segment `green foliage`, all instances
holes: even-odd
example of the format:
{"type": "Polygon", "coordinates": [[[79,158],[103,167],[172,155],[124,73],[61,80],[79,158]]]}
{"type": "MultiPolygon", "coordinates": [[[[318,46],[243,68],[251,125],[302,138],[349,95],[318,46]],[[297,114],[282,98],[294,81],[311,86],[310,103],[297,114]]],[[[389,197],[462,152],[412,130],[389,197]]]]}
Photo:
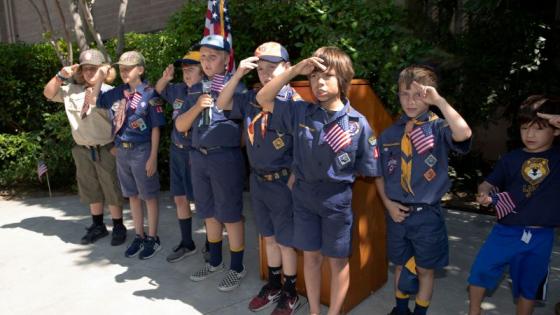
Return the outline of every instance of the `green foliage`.
{"type": "Polygon", "coordinates": [[[19,183],[32,181],[37,179],[37,161],[41,155],[41,147],[38,140],[40,136],[35,132],[23,132],[16,135],[4,134],[0,134],[0,187],[3,187],[19,183]]]}

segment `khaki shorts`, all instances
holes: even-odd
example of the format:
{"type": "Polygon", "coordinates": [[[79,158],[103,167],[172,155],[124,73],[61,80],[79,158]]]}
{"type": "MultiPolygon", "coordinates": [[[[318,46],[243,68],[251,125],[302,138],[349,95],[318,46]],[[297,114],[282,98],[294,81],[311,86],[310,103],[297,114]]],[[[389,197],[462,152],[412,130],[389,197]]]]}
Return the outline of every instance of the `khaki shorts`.
{"type": "Polygon", "coordinates": [[[113,144],[108,144],[92,151],[84,146],[76,145],[72,148],[72,153],[76,167],[76,177],[78,185],[80,199],[82,203],[87,204],[97,203],[99,202],[122,207],[123,203],[123,199],[116,171],[116,158],[109,152],[113,144]]]}

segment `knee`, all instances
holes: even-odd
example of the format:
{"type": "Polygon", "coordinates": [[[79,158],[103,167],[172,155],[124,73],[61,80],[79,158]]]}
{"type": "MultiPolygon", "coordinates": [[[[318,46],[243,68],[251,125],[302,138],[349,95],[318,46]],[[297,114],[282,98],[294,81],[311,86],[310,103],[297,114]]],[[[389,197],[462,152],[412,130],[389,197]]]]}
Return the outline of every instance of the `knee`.
{"type": "Polygon", "coordinates": [[[434,269],[428,269],[420,267],[416,266],[417,272],[419,277],[433,277],[434,275],[434,269]]]}

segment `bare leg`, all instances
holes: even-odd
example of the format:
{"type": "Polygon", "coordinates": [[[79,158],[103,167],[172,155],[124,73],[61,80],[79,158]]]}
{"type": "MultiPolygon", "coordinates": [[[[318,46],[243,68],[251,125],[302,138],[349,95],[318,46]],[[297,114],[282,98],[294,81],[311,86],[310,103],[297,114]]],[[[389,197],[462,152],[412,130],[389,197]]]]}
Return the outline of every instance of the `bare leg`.
{"type": "Polygon", "coordinates": [[[146,200],[147,211],[148,217],[148,235],[152,237],[158,236],[157,235],[158,224],[159,218],[159,209],[158,198],[156,197],[157,198],[153,198],[146,200]]]}
{"type": "Polygon", "coordinates": [[[469,301],[470,299],[469,308],[469,315],[480,315],[481,313],[481,305],[484,298],[485,293],[486,289],[482,287],[471,285],[469,287],[469,301]]]}
{"type": "Polygon", "coordinates": [[[517,310],[516,314],[519,315],[529,315],[533,313],[534,305],[534,300],[529,300],[521,296],[518,298],[517,305],[517,310]]]}
{"type": "Polygon", "coordinates": [[[311,314],[320,314],[320,295],[321,273],[321,266],[323,257],[319,251],[304,251],[304,275],[307,294],[311,314]]]}
{"type": "Polygon", "coordinates": [[[143,218],[143,212],[142,208],[141,199],[140,199],[137,194],[136,196],[131,196],[129,197],[129,201],[131,209],[135,232],[137,234],[141,236],[142,237],[144,237],[143,218]]]}
{"type": "Polygon", "coordinates": [[[347,258],[335,258],[329,257],[328,260],[329,260],[331,275],[330,301],[330,305],[328,315],[336,315],[340,314],[341,309],[349,287],[350,278],[349,273],[349,264],[347,258]]]}

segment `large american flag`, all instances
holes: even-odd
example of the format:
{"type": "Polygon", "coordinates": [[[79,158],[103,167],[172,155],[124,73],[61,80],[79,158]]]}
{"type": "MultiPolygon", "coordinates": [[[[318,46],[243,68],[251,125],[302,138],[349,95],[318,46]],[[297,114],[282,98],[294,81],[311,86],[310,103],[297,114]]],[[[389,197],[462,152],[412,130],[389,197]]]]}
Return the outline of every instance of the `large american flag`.
{"type": "Polygon", "coordinates": [[[349,133],[342,128],[340,119],[325,133],[325,140],[336,154],[342,149],[346,147],[351,144],[351,137],[349,133]]]}
{"type": "Polygon", "coordinates": [[[514,210],[516,206],[511,196],[508,192],[502,192],[500,193],[491,194],[492,200],[492,204],[496,211],[497,218],[500,219],[511,213],[516,213],[514,210]]]}
{"type": "Polygon", "coordinates": [[[413,129],[409,135],[412,142],[418,154],[422,154],[426,152],[434,147],[434,136],[432,132],[430,124],[423,124],[413,129]]]}
{"type": "Polygon", "coordinates": [[[204,36],[211,35],[221,35],[228,41],[230,48],[230,57],[228,67],[228,72],[233,72],[235,68],[234,53],[232,41],[231,26],[231,20],[229,16],[228,5],[228,0],[208,0],[208,8],[206,14],[205,23],[204,36]]]}

